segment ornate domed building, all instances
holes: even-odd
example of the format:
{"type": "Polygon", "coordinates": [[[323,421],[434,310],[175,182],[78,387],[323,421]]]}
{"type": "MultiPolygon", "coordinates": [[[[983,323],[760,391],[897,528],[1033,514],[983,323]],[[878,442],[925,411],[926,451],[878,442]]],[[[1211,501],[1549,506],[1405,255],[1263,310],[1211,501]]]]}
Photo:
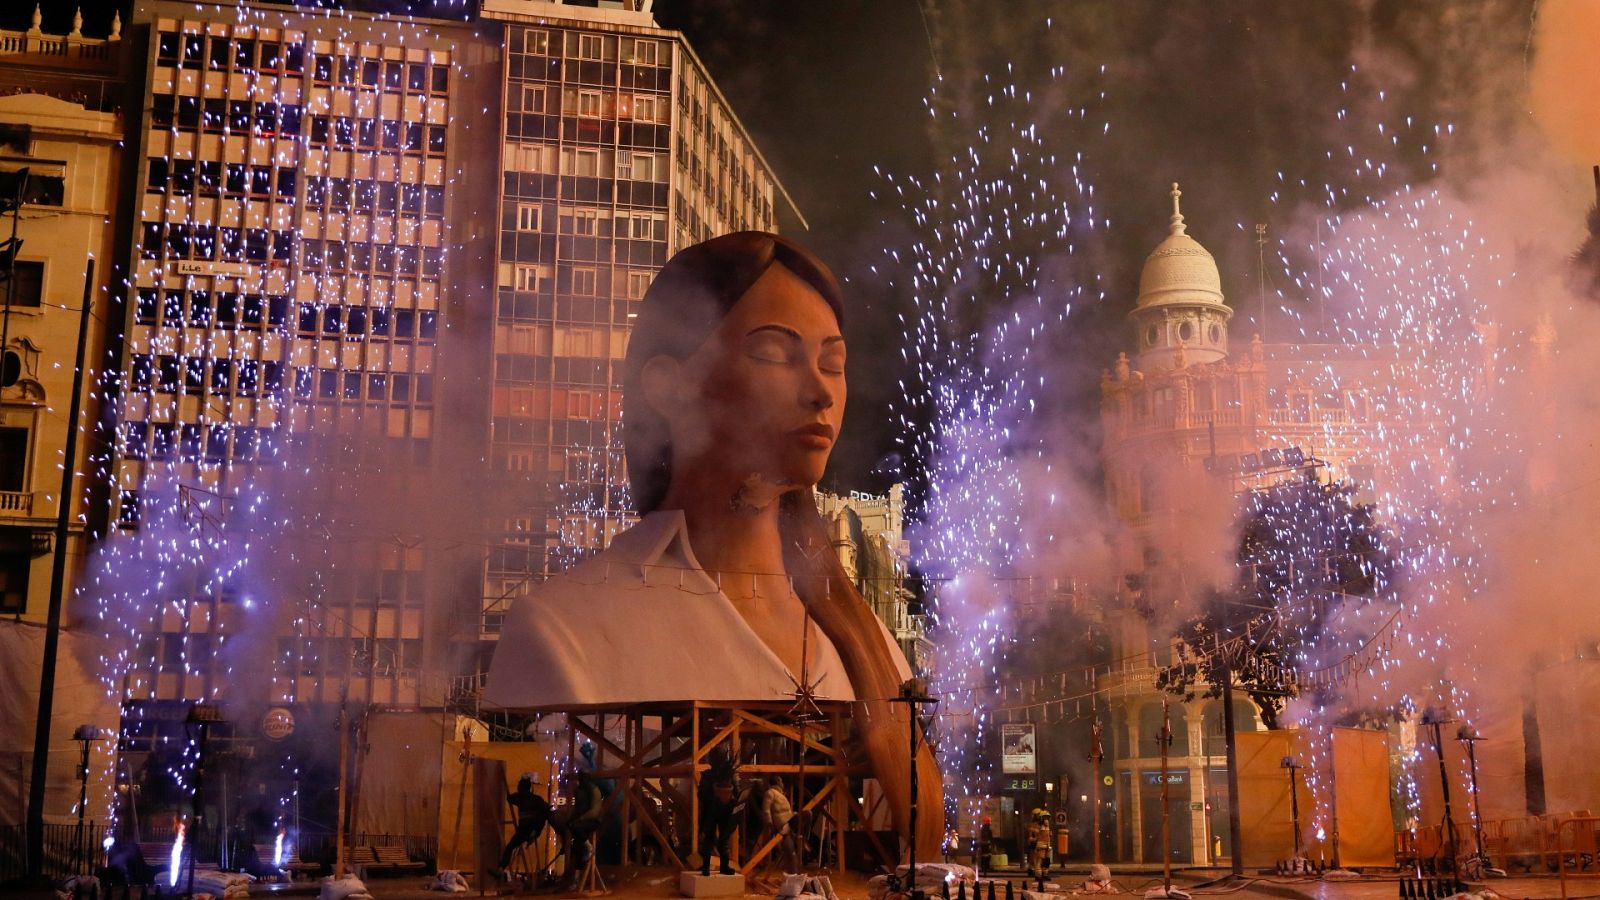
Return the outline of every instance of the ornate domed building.
{"type": "Polygon", "coordinates": [[[1171,191],[1172,205],[1168,236],[1148,255],[1141,275],[1138,302],[1131,316],[1136,326],[1139,368],[1146,370],[1158,368],[1181,368],[1185,363],[1214,362],[1227,357],[1228,323],[1233,311],[1224,301],[1218,268],[1212,255],[1188,233],[1180,207],[1181,190],[1175,182],[1171,191]]]}

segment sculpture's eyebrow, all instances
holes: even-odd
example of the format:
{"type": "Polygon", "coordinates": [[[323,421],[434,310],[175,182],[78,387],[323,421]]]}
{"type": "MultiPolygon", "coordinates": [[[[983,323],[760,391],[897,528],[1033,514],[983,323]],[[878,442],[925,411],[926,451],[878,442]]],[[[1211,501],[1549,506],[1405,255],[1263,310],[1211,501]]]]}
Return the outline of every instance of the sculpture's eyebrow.
{"type": "Polygon", "coordinates": [[[764,331],[774,331],[799,341],[803,339],[801,334],[796,330],[787,326],[773,323],[758,326],[747,332],[747,337],[755,335],[764,331]]]}
{"type": "MultiPolygon", "coordinates": [[[[748,337],[764,331],[772,331],[780,333],[792,338],[797,341],[803,341],[803,337],[800,332],[788,326],[771,323],[755,327],[746,333],[748,337]]],[[[846,339],[841,335],[834,335],[823,339],[822,345],[829,345],[843,343],[846,339]]]]}

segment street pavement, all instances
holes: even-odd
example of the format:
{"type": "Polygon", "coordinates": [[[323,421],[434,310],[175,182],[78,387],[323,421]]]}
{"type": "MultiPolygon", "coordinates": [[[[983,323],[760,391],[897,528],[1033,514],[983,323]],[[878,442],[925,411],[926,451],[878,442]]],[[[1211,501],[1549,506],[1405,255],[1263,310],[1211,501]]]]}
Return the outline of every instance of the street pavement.
{"type": "MultiPolygon", "coordinates": [[[[1391,872],[1338,881],[1309,877],[1249,876],[1239,883],[1227,878],[1225,869],[1180,869],[1173,873],[1173,885],[1197,898],[1236,898],[1240,900],[1402,900],[1399,874],[1391,872]]],[[[676,872],[667,867],[638,867],[611,869],[602,867],[610,895],[621,900],[662,900],[678,896],[676,872]]],[[[1489,884],[1473,883],[1469,889],[1485,898],[1497,896],[1506,900],[1559,900],[1562,896],[1560,881],[1554,876],[1499,878],[1489,884]]],[[[407,877],[369,880],[368,887],[376,900],[432,900],[446,896],[426,889],[427,879],[407,877]]],[[[1143,900],[1145,890],[1162,884],[1161,870],[1117,867],[1113,872],[1113,883],[1122,899],[1143,900]]],[[[867,900],[869,893],[867,874],[827,872],[840,900],[867,900]]],[[[1051,895],[1088,897],[1081,886],[1085,871],[1070,870],[1051,879],[1046,892],[1051,895]]],[[[1600,878],[1568,880],[1568,900],[1600,900],[1600,878]]],[[[779,880],[775,877],[753,879],[746,896],[774,896],[779,880]]],[[[518,893],[514,896],[566,900],[580,896],[573,892],[518,893]]],[[[1013,876],[1014,900],[1024,900],[1023,891],[1037,886],[1013,876]]],[[[1006,900],[1002,881],[997,890],[997,900],[1006,900]]],[[[501,888],[505,896],[512,896],[511,888],[501,888]]],[[[1028,900],[1038,900],[1036,893],[1030,890],[1028,900]]],[[[478,895],[475,889],[466,898],[478,895]]]]}
{"type": "MultiPolygon", "coordinates": [[[[1400,877],[1394,872],[1367,874],[1351,880],[1256,875],[1234,882],[1224,869],[1175,869],[1172,884],[1198,900],[1402,900],[1400,877]]],[[[667,866],[619,868],[602,867],[609,895],[620,900],[664,900],[677,897],[677,873],[667,866]]],[[[1496,879],[1488,884],[1474,883],[1469,888],[1483,900],[1561,900],[1561,883],[1555,875],[1496,879]]],[[[375,878],[366,883],[375,900],[442,900],[449,895],[428,889],[432,877],[375,878]]],[[[1117,866],[1113,868],[1114,895],[1127,900],[1144,900],[1145,891],[1163,883],[1160,869],[1117,866]]],[[[318,896],[316,882],[253,885],[251,893],[255,900],[299,900],[318,896]]],[[[827,873],[840,900],[868,900],[868,876],[862,873],[827,873]]],[[[1075,867],[1050,879],[1046,894],[1062,898],[1091,896],[1081,886],[1086,870],[1075,867]]],[[[487,896],[524,897],[534,900],[580,900],[578,893],[553,891],[527,892],[497,885],[486,892],[487,896]]],[[[1600,878],[1591,877],[1568,880],[1567,900],[1600,900],[1600,878]]],[[[1043,900],[1030,884],[1015,875],[997,880],[996,900],[1006,900],[1004,883],[1011,881],[1014,900],[1043,900]]],[[[779,880],[776,874],[751,880],[746,897],[773,897],[779,880]]],[[[5,900],[56,900],[56,895],[46,892],[0,891],[5,900]]],[[[476,882],[462,900],[480,896],[476,882]]]]}

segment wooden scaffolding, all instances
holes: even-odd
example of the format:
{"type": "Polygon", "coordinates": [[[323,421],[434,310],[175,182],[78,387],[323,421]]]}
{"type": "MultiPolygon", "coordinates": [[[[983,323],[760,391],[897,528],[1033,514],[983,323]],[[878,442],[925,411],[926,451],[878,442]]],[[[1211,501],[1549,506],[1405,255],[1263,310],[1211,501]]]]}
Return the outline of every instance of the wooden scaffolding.
{"type": "MultiPolygon", "coordinates": [[[[623,864],[634,861],[630,836],[655,838],[666,859],[682,869],[688,867],[686,857],[699,853],[699,780],[712,766],[714,755],[725,752],[736,763],[739,780],[778,775],[792,788],[798,822],[807,815],[833,845],[833,860],[841,872],[846,862],[846,832],[861,830],[868,850],[890,866],[898,862],[869,825],[882,795],[866,810],[851,790],[851,779],[869,775],[866,765],[847,761],[844,751],[850,720],[847,702],[818,701],[819,717],[798,723],[791,718],[795,704],[782,701],[729,704],[690,701],[642,704],[602,710],[567,711],[570,758],[576,759],[579,741],[587,741],[595,748],[593,777],[615,780],[621,797],[607,805],[609,814],[621,817],[623,864]],[[609,736],[621,721],[623,738],[620,745],[609,736]]],[[[781,837],[770,836],[741,860],[741,836],[736,832],[730,854],[739,871],[747,875],[777,848],[781,837]]]]}

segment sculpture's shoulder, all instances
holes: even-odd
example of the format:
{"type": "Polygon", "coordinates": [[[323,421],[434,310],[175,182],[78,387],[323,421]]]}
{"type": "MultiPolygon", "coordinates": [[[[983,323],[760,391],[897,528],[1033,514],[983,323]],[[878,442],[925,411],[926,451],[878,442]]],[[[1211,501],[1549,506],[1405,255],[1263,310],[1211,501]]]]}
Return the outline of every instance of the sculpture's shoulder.
{"type": "Polygon", "coordinates": [[[623,599],[640,595],[675,580],[672,576],[686,568],[678,560],[666,558],[665,547],[678,536],[675,521],[669,517],[653,516],[616,535],[607,548],[583,559],[566,571],[551,576],[528,592],[527,597],[535,601],[557,602],[572,598],[592,599],[601,596],[623,599]]]}

